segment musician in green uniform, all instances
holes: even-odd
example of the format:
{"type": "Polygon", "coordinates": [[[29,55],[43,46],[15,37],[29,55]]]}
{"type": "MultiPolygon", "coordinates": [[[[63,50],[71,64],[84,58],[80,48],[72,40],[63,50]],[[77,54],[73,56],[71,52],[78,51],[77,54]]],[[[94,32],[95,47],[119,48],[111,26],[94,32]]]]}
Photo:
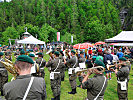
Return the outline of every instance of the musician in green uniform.
{"type": "MultiPolygon", "coordinates": [[[[61,81],[64,81],[65,73],[65,67],[66,69],[65,64],[63,68],[62,67],[61,76],[61,81]]],[[[59,57],[62,61],[63,63],[64,61],[64,56],[63,51],[60,50],[60,56],[59,57]]]]}
{"type": "Polygon", "coordinates": [[[46,88],[44,79],[40,77],[32,77],[30,73],[31,71],[32,64],[34,64],[33,60],[28,56],[26,55],[21,55],[19,56],[18,57],[16,63],[15,61],[15,66],[17,69],[19,75],[17,76],[16,80],[10,82],[5,84],[3,89],[5,98],[7,100],[45,100],[46,96],[46,88]]]}
{"type": "Polygon", "coordinates": [[[38,55],[38,57],[36,61],[36,62],[39,66],[40,73],[41,75],[40,76],[44,78],[45,74],[44,69],[46,62],[43,58],[43,54],[40,52],[36,54],[38,55]]]}
{"type": "Polygon", "coordinates": [[[131,57],[128,55],[123,56],[129,61],[128,68],[129,66],[129,72],[131,70],[131,66],[130,59],[131,57]]]}
{"type": "Polygon", "coordinates": [[[116,66],[115,72],[117,77],[117,91],[119,99],[120,100],[128,100],[128,83],[129,69],[127,64],[126,63],[127,59],[125,57],[121,57],[120,59],[119,57],[119,63],[121,63],[121,66],[116,66]]]}
{"type": "MultiPolygon", "coordinates": [[[[0,62],[0,86],[1,96],[3,96],[3,88],[4,84],[8,82],[8,73],[6,69],[2,63],[0,62]]],[[[0,52],[0,61],[5,61],[4,60],[3,57],[4,53],[2,52],[0,52]]]]}
{"type": "MultiPolygon", "coordinates": [[[[84,52],[82,50],[80,53],[80,58],[78,60],[79,65],[80,69],[84,69],[81,67],[86,67],[86,66],[82,66],[82,64],[80,67],[80,63],[84,63],[84,65],[85,65],[86,59],[84,56],[84,52]]],[[[80,87],[82,83],[83,77],[84,76],[80,75],[78,76],[80,84],[78,87],[80,87]]]]}
{"type": "MultiPolygon", "coordinates": [[[[92,70],[90,69],[89,68],[86,77],[85,75],[83,80],[82,83],[81,88],[86,89],[87,89],[87,100],[103,100],[104,96],[104,93],[106,89],[107,85],[107,80],[105,76],[104,77],[103,73],[101,73],[97,72],[101,70],[101,68],[97,68],[99,69],[93,69],[93,72],[96,74],[92,77],[94,78],[87,78],[92,74],[92,70]]],[[[94,63],[94,67],[98,66],[102,66],[105,67],[104,63],[102,61],[98,60],[97,59],[94,63]]]]}
{"type": "Polygon", "coordinates": [[[69,66],[68,73],[69,71],[68,75],[69,73],[69,80],[71,87],[72,91],[67,93],[72,94],[78,93],[76,91],[77,83],[76,85],[76,81],[77,75],[76,77],[75,69],[74,68],[78,67],[78,59],[75,55],[76,52],[73,50],[71,50],[71,58],[64,62],[66,64],[69,66]]]}
{"type": "Polygon", "coordinates": [[[31,74],[34,76],[39,77],[40,75],[39,66],[36,62],[35,57],[35,55],[31,53],[30,52],[29,57],[31,57],[34,63],[31,68],[31,74]]]}
{"type": "Polygon", "coordinates": [[[61,86],[61,77],[60,73],[63,67],[63,64],[61,59],[59,59],[59,52],[57,51],[55,51],[54,54],[55,59],[53,60],[49,60],[47,64],[46,63],[46,67],[51,67],[50,73],[50,77],[51,87],[53,94],[54,98],[51,98],[51,100],[60,100],[61,86]]]}

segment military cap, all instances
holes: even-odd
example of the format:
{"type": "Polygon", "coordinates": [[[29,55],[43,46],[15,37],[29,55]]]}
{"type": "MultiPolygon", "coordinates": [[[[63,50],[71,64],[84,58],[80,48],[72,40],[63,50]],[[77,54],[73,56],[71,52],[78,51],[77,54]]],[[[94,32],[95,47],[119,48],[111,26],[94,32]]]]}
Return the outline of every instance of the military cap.
{"type": "Polygon", "coordinates": [[[27,62],[33,64],[35,63],[33,61],[29,56],[25,55],[20,55],[17,57],[17,61],[27,62]]]}
{"type": "Polygon", "coordinates": [[[55,55],[59,55],[61,54],[57,51],[55,51],[54,53],[55,55]]]}
{"type": "Polygon", "coordinates": [[[128,55],[123,56],[129,58],[131,57],[128,55]]]}
{"type": "Polygon", "coordinates": [[[22,50],[21,49],[20,54],[25,54],[25,52],[26,51],[22,50]]]}
{"type": "Polygon", "coordinates": [[[5,54],[2,52],[0,52],[0,56],[3,56],[5,54]]]}
{"type": "Polygon", "coordinates": [[[44,55],[40,52],[35,55],[44,55]]]}
{"type": "Polygon", "coordinates": [[[83,54],[85,52],[81,51],[80,54],[83,54]]]}
{"type": "Polygon", "coordinates": [[[31,53],[30,52],[29,57],[35,57],[35,55],[31,53]]]}
{"type": "Polygon", "coordinates": [[[118,59],[122,61],[126,61],[128,60],[124,57],[120,57],[122,58],[120,58],[118,59]]]}
{"type": "Polygon", "coordinates": [[[94,63],[99,66],[101,66],[105,67],[105,65],[102,61],[98,60],[97,59],[94,63]]]}
{"type": "Polygon", "coordinates": [[[74,50],[70,50],[72,51],[70,52],[75,54],[76,52],[74,50]]]}

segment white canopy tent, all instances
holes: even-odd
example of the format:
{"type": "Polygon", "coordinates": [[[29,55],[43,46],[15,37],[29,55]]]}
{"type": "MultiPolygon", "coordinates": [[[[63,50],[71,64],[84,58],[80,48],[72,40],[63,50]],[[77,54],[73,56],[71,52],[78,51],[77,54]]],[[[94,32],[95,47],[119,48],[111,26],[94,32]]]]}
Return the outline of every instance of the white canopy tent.
{"type": "Polygon", "coordinates": [[[46,43],[37,39],[31,35],[32,36],[30,36],[27,38],[17,41],[18,44],[44,44],[46,43]]]}
{"type": "Polygon", "coordinates": [[[132,46],[133,48],[133,43],[118,43],[114,44],[114,46],[132,46]]]}
{"type": "Polygon", "coordinates": [[[113,37],[114,38],[105,39],[105,42],[133,42],[133,31],[122,31],[121,33],[113,37]]]}

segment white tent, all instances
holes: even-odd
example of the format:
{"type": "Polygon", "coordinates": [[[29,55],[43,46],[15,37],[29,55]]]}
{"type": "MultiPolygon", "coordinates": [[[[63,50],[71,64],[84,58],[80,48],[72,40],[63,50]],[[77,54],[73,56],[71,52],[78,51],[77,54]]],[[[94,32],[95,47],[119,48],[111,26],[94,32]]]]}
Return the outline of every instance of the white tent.
{"type": "Polygon", "coordinates": [[[133,48],[133,43],[118,43],[114,44],[114,46],[132,46],[133,48]]]}
{"type": "Polygon", "coordinates": [[[46,43],[37,39],[31,35],[32,36],[30,36],[27,38],[17,41],[17,43],[22,44],[44,44],[46,43]]]}
{"type": "Polygon", "coordinates": [[[108,39],[105,39],[105,42],[133,42],[133,31],[122,31],[121,33],[117,35],[112,38],[108,39]]]}

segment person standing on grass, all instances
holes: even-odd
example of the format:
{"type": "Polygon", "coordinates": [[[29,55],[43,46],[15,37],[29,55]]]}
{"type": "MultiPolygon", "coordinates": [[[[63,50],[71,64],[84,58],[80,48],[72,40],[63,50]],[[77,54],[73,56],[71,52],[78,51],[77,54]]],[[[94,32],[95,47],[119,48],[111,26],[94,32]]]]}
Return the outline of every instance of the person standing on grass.
{"type": "Polygon", "coordinates": [[[54,54],[55,59],[51,60],[50,59],[46,65],[46,67],[51,67],[50,73],[50,77],[51,87],[53,94],[54,98],[51,98],[51,100],[60,100],[61,86],[61,73],[63,66],[64,68],[64,64],[63,64],[61,59],[59,59],[59,57],[60,53],[57,51],[55,51],[54,54]]]}
{"type": "Polygon", "coordinates": [[[4,93],[5,99],[10,100],[45,100],[46,98],[46,89],[45,80],[43,78],[39,77],[32,77],[31,73],[30,75],[32,64],[34,64],[33,60],[28,56],[26,55],[20,55],[19,57],[18,55],[17,62],[16,60],[15,66],[18,72],[18,77],[17,75],[16,80],[10,82],[5,84],[3,89],[4,93]]]}
{"type": "Polygon", "coordinates": [[[72,90],[71,92],[68,92],[68,94],[73,94],[77,93],[76,90],[77,85],[76,80],[77,77],[75,72],[74,68],[78,67],[78,59],[75,55],[76,52],[73,50],[71,50],[71,59],[70,57],[67,61],[63,62],[70,67],[69,68],[68,73],[69,71],[68,75],[69,73],[69,80],[72,90]]]}
{"type": "MultiPolygon", "coordinates": [[[[87,78],[92,74],[92,70],[90,69],[88,69],[88,71],[87,75],[85,75],[83,80],[82,83],[81,88],[86,89],[87,89],[87,100],[103,100],[105,91],[108,83],[107,84],[107,80],[103,73],[99,73],[97,72],[102,70],[99,68],[95,69],[93,69],[93,71],[95,74],[93,78],[87,78]]],[[[98,60],[97,59],[94,63],[94,67],[101,66],[105,67],[104,63],[102,61],[98,60]]]]}
{"type": "Polygon", "coordinates": [[[128,65],[126,63],[127,59],[125,57],[121,57],[120,59],[119,57],[119,64],[121,64],[121,66],[117,66],[116,64],[116,69],[112,71],[116,72],[115,73],[117,78],[117,91],[119,100],[128,100],[128,84],[129,70],[128,65]]]}

